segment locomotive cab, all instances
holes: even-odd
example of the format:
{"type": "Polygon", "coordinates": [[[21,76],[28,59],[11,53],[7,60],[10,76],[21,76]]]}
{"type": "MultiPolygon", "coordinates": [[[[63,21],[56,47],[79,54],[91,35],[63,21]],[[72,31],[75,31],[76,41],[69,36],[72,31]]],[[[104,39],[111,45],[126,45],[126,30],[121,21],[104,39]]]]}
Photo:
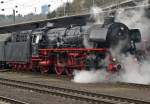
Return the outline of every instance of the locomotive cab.
{"type": "Polygon", "coordinates": [[[31,42],[32,46],[32,56],[38,56],[38,49],[40,48],[44,48],[42,46],[44,45],[42,43],[45,43],[43,41],[44,39],[43,40],[45,32],[44,30],[46,29],[36,29],[38,30],[34,30],[32,33],[32,44],[31,42]],[[41,41],[42,41],[42,42],[41,42],[41,41]]]}

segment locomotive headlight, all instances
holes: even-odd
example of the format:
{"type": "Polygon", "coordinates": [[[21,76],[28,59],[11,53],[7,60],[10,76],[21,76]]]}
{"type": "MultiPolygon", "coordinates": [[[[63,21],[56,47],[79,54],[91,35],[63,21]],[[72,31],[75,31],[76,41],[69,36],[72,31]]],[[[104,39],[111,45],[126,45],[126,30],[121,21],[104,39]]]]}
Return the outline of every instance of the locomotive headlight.
{"type": "Polygon", "coordinates": [[[118,59],[115,58],[113,58],[112,61],[114,62],[118,59]]]}
{"type": "Polygon", "coordinates": [[[136,58],[134,58],[134,62],[138,62],[138,59],[136,58]]]}
{"type": "Polygon", "coordinates": [[[124,30],[124,27],[119,28],[122,30],[124,30]]]}

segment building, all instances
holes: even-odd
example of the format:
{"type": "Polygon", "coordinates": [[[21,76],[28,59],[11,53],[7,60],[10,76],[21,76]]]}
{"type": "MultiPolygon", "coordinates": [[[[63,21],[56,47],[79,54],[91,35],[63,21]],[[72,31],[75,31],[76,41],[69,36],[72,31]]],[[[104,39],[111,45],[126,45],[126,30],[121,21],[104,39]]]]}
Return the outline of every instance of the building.
{"type": "Polygon", "coordinates": [[[49,6],[47,5],[43,5],[41,8],[41,13],[43,14],[47,14],[49,11],[49,6]]]}

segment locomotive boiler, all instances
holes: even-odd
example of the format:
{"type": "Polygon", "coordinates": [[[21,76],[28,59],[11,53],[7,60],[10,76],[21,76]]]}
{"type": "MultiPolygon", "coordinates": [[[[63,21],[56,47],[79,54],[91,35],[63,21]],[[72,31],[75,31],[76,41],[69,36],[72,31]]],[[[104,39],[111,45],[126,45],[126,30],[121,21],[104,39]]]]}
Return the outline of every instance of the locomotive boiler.
{"type": "MultiPolygon", "coordinates": [[[[5,40],[1,41],[0,50],[0,59],[1,63],[5,63],[14,70],[26,70],[39,71],[43,73],[51,72],[55,72],[59,76],[65,72],[70,78],[74,70],[98,70],[105,69],[112,72],[119,70],[122,68],[120,64],[114,62],[113,57],[108,49],[117,47],[120,42],[123,43],[121,47],[120,52],[124,54],[128,52],[133,53],[136,49],[135,43],[140,42],[141,38],[140,31],[137,29],[129,29],[125,24],[114,22],[109,23],[109,24],[105,22],[104,24],[95,24],[83,25],[69,24],[68,26],[60,27],[46,26],[42,28],[38,28],[33,30],[21,31],[10,33],[5,34],[5,40]],[[107,62],[104,61],[108,58],[107,62]]],[[[0,35],[1,38],[4,35],[0,35]]]]}

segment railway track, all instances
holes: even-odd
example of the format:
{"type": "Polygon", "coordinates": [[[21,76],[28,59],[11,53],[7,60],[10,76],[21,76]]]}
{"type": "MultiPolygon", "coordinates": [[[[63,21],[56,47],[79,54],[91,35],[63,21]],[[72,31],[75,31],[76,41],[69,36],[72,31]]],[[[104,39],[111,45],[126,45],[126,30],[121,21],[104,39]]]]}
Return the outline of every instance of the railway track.
{"type": "Polygon", "coordinates": [[[0,97],[0,102],[3,102],[1,103],[0,104],[6,104],[4,103],[9,104],[29,104],[29,103],[24,102],[13,99],[1,96],[0,97]]]}
{"type": "Polygon", "coordinates": [[[145,90],[146,89],[150,90],[150,85],[140,84],[132,83],[128,83],[118,82],[119,85],[125,87],[136,88],[145,90]]]}
{"type": "Polygon", "coordinates": [[[108,95],[95,93],[76,90],[74,89],[63,88],[54,86],[44,85],[28,82],[24,82],[20,81],[7,79],[1,78],[0,79],[0,84],[2,85],[9,86],[17,88],[19,88],[32,91],[40,93],[49,94],[62,97],[68,98],[76,100],[85,101],[89,103],[96,104],[150,104],[150,102],[148,102],[136,99],[126,98],[115,96],[108,95]]]}

